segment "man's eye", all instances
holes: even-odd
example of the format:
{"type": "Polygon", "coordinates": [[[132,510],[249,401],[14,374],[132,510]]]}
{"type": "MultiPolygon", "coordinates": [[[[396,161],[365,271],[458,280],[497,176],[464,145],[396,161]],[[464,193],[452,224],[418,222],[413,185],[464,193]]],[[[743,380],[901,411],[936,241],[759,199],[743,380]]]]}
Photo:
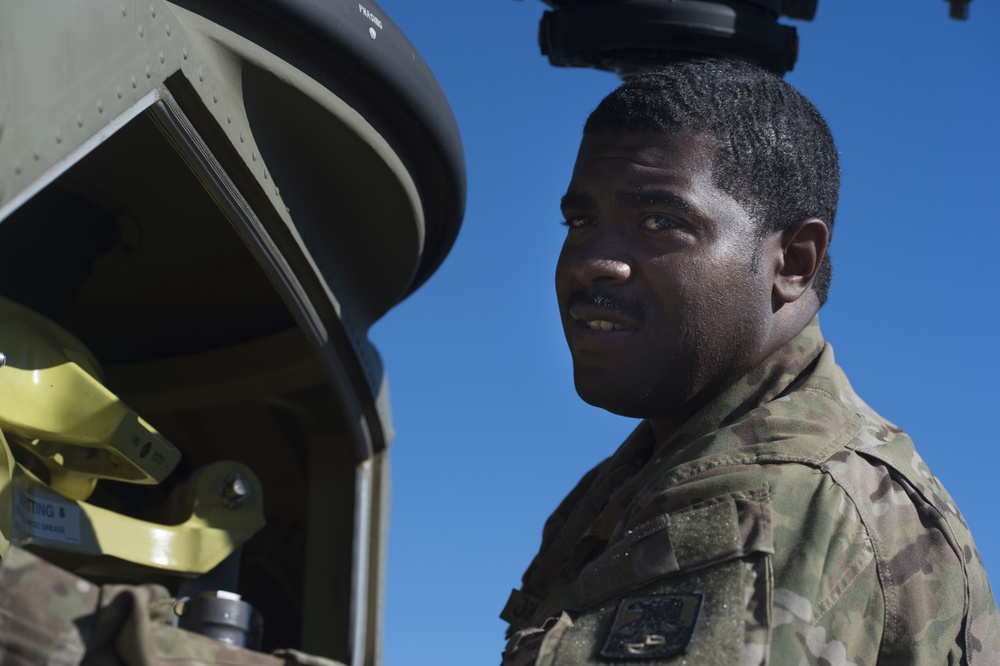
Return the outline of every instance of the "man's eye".
{"type": "Polygon", "coordinates": [[[640,226],[644,229],[652,231],[663,231],[677,228],[681,225],[680,221],[675,218],[668,216],[650,215],[642,219],[640,226]]]}
{"type": "Polygon", "coordinates": [[[562,224],[569,229],[578,229],[589,226],[593,223],[592,219],[584,216],[571,216],[562,221],[562,224]]]}

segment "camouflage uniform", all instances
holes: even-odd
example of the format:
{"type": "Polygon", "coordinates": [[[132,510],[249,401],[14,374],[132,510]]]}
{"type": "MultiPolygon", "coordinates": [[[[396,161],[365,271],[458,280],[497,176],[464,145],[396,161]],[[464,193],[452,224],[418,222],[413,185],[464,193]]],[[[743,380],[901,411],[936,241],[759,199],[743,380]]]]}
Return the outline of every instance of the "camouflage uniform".
{"type": "Polygon", "coordinates": [[[172,626],[172,600],[163,586],[94,585],[23,550],[11,546],[0,567],[0,665],[47,664],[53,666],[117,666],[122,664],[152,666],[188,664],[243,666],[284,666],[294,664],[309,666],[339,666],[338,662],[287,650],[270,655],[233,647],[214,639],[192,633],[172,626]]]}
{"type": "Polygon", "coordinates": [[[1000,617],[974,542],[954,502],[920,459],[907,435],[875,413],[852,390],[814,321],[761,365],[698,412],[666,442],[655,444],[650,426],[643,422],[613,456],[586,475],[546,523],[541,549],[502,613],[514,634],[504,654],[504,666],[621,663],[731,665],[1000,664],[1000,617]]]}

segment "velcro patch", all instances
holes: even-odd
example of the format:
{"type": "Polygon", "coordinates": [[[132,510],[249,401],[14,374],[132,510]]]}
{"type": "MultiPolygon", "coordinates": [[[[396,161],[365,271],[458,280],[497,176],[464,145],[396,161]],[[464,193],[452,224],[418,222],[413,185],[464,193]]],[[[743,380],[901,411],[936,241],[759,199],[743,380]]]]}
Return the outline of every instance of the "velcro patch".
{"type": "Polygon", "coordinates": [[[699,592],[686,594],[664,594],[625,598],[620,603],[608,638],[600,652],[602,656],[612,659],[627,660],[642,660],[662,658],[687,653],[697,625],[704,596],[699,592]]]}

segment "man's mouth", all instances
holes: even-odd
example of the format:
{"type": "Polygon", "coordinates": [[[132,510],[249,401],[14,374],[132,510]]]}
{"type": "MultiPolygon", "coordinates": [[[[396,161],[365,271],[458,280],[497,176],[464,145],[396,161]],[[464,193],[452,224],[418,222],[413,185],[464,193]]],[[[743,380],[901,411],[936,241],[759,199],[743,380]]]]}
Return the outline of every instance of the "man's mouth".
{"type": "Polygon", "coordinates": [[[591,320],[587,321],[580,321],[580,323],[591,330],[599,331],[626,330],[626,326],[605,320],[591,320]]]}
{"type": "Polygon", "coordinates": [[[638,300],[629,300],[598,294],[575,293],[569,299],[569,313],[576,325],[582,329],[599,332],[624,331],[633,331],[637,329],[643,320],[643,306],[638,300]]]}
{"type": "Polygon", "coordinates": [[[590,331],[605,333],[619,331],[633,331],[637,330],[639,323],[633,319],[619,312],[613,312],[585,305],[576,305],[571,308],[569,313],[579,330],[590,331]]]}

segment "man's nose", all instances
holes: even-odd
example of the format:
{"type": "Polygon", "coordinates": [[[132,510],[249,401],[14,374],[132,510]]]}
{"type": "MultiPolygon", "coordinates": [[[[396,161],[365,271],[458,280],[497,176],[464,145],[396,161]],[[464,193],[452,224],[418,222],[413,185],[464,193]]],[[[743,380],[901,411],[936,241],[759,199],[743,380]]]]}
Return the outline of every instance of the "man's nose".
{"type": "Polygon", "coordinates": [[[625,283],[631,278],[631,260],[618,244],[609,242],[601,242],[596,240],[581,248],[574,261],[573,268],[574,276],[583,284],[612,283],[625,283]]]}

